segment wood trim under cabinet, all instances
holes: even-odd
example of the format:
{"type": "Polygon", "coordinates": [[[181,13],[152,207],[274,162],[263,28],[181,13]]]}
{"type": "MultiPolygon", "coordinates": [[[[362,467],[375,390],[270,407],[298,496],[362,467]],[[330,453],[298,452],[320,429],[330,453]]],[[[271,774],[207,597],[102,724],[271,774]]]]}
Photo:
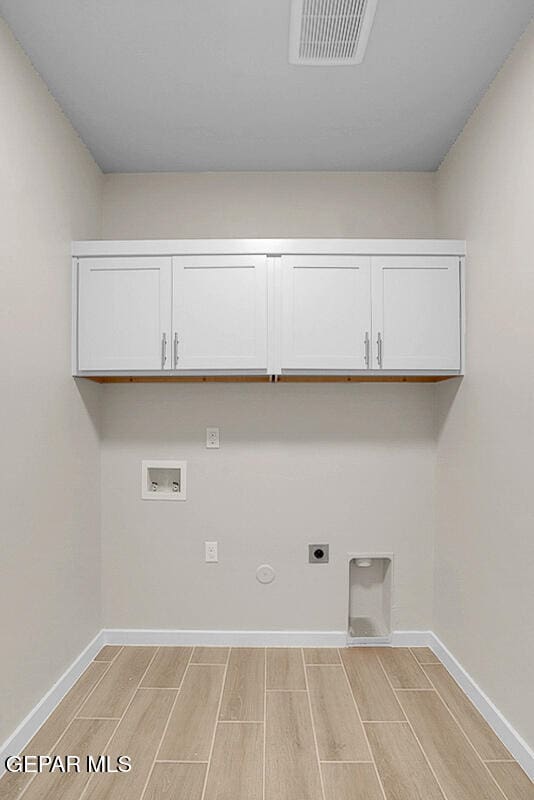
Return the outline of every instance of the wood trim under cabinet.
{"type": "Polygon", "coordinates": [[[391,375],[387,376],[339,375],[334,376],[324,375],[292,375],[272,376],[268,375],[218,376],[110,376],[104,375],[102,376],[76,376],[102,384],[107,383],[203,383],[216,382],[227,383],[231,382],[244,383],[265,383],[269,382],[296,383],[325,383],[352,382],[356,383],[367,382],[389,382],[430,383],[439,382],[459,377],[458,375],[415,375],[405,376],[391,375]]]}

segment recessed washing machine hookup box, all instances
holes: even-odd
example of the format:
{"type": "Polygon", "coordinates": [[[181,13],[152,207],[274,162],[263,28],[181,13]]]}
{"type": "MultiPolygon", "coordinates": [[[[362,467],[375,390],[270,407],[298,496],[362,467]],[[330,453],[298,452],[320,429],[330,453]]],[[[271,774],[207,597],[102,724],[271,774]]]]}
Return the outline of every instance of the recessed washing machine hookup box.
{"type": "Polygon", "coordinates": [[[182,501],[186,500],[186,471],[187,463],[183,461],[163,460],[142,460],[142,499],[149,500],[171,500],[182,501]]]}

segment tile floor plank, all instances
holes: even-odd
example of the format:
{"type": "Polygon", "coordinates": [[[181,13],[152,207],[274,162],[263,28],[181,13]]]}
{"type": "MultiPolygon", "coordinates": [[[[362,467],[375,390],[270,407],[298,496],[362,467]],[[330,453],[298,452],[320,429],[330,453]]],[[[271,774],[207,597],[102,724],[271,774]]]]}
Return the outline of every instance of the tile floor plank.
{"type": "MultiPolygon", "coordinates": [[[[100,662],[92,662],[74,685],[60,702],[56,708],[37,732],[22,752],[26,755],[48,755],[73,718],[87,696],[108,669],[108,663],[100,662]]],[[[6,773],[0,779],[0,797],[4,800],[11,800],[20,796],[25,786],[31,781],[33,776],[27,773],[6,773]]]]}
{"type": "Polygon", "coordinates": [[[190,665],[187,670],[158,755],[158,760],[195,761],[207,761],[210,753],[225,670],[223,665],[190,665]]]}
{"type": "MultiPolygon", "coordinates": [[[[152,767],[161,738],[177,693],[171,690],[162,690],[143,688],[138,689],[128,709],[119,724],[108,746],[104,752],[110,756],[111,764],[115,764],[118,756],[128,755],[131,759],[132,768],[128,773],[102,774],[92,776],[83,800],[139,800],[152,767]]],[[[64,800],[62,796],[55,800],[64,800]]]]}
{"type": "Polygon", "coordinates": [[[424,800],[444,800],[443,794],[412,732],[408,723],[367,723],[365,727],[378,771],[382,781],[387,800],[413,800],[413,798],[424,798],[424,800]]]}
{"type": "Polygon", "coordinates": [[[503,800],[502,795],[485,767],[472,748],[465,736],[436,692],[420,691],[407,691],[398,694],[404,710],[448,800],[503,800]]]}
{"type": "Polygon", "coordinates": [[[109,720],[97,720],[75,719],[61,738],[55,750],[57,754],[62,756],[71,755],[79,757],[80,761],[80,772],[67,774],[59,772],[37,774],[24,794],[25,800],[78,800],[83,790],[91,777],[86,768],[86,760],[88,755],[98,757],[103,751],[118,722],[109,720]]]}
{"type": "Polygon", "coordinates": [[[94,661],[99,661],[110,662],[114,660],[114,659],[122,649],[122,646],[104,645],[94,659],[94,661]]]}
{"type": "Polygon", "coordinates": [[[304,648],[303,650],[305,663],[311,665],[318,665],[339,664],[341,663],[339,653],[336,648],[304,648]]]}
{"type": "Polygon", "coordinates": [[[321,767],[323,778],[325,794],[325,800],[384,800],[374,766],[369,764],[343,764],[323,763],[321,767]]]}
{"type": "Polygon", "coordinates": [[[432,685],[415,658],[409,648],[397,647],[393,648],[385,647],[387,648],[377,648],[377,654],[387,675],[390,682],[394,689],[431,689],[432,685]]]}
{"type": "Polygon", "coordinates": [[[411,648],[412,653],[416,659],[420,664],[439,664],[441,663],[439,659],[429,647],[417,647],[415,648],[411,648]]]}
{"type": "Polygon", "coordinates": [[[510,754],[503,744],[453,679],[444,666],[440,665],[426,665],[424,669],[441,698],[452,713],[483,760],[502,759],[512,758],[510,754]]]}
{"type": "Polygon", "coordinates": [[[109,666],[108,663],[92,662],[71,689],[60,702],[56,708],[37,732],[24,751],[35,754],[49,754],[52,748],[74,717],[88,695],[102,678],[109,666]]]}
{"type": "Polygon", "coordinates": [[[126,709],[142,678],[144,673],[156,651],[154,647],[125,647],[112,663],[107,672],[93,693],[89,696],[79,712],[79,716],[94,717],[120,717],[126,709]]]}
{"type": "Polygon", "coordinates": [[[105,646],[23,751],[27,754],[79,754],[84,764],[87,754],[107,753],[113,763],[118,755],[131,755],[134,767],[131,773],[99,775],[55,773],[51,775],[7,774],[0,780],[1,800],[114,800],[140,800],[147,778],[151,776],[142,800],[385,800],[373,764],[360,762],[375,758],[388,800],[444,800],[518,800],[534,800],[534,785],[516,763],[443,666],[427,648],[303,648],[162,648],[105,646]],[[265,798],[263,792],[264,701],[267,697],[265,798]],[[82,717],[119,717],[123,719],[88,719],[82,717]],[[196,655],[204,664],[188,663],[196,655]],[[362,727],[353,697],[365,722],[362,727]],[[421,673],[428,682],[421,691],[421,684],[421,673]],[[216,722],[219,705],[223,721],[216,722]],[[386,674],[397,689],[393,691],[386,674]]]}
{"type": "Polygon", "coordinates": [[[146,789],[143,800],[201,800],[207,765],[195,763],[186,764],[172,763],[156,763],[146,789]]]}
{"type": "Polygon", "coordinates": [[[144,677],[141,686],[145,687],[164,688],[179,688],[192,653],[192,648],[188,647],[160,647],[144,677]]]}
{"type": "Polygon", "coordinates": [[[301,648],[268,648],[266,653],[267,663],[267,689],[270,690],[305,690],[306,686],[301,648]]]}
{"type": "Polygon", "coordinates": [[[322,800],[322,792],[307,693],[299,691],[278,692],[267,692],[266,743],[266,773],[265,800],[322,800]]]}
{"type": "Polygon", "coordinates": [[[491,773],[506,796],[507,800],[534,800],[534,784],[527,775],[516,762],[510,762],[506,763],[492,763],[487,765],[491,773]]]}
{"type": "Polygon", "coordinates": [[[213,751],[211,758],[204,800],[262,800],[263,792],[263,749],[264,727],[263,723],[242,723],[218,722],[213,751]]]}
{"type": "Polygon", "coordinates": [[[364,730],[357,713],[343,667],[339,666],[307,666],[307,673],[312,712],[320,761],[372,761],[366,740],[364,730]]]}
{"type": "Polygon", "coordinates": [[[220,721],[263,721],[264,715],[265,667],[265,648],[232,648],[230,655],[219,717],[220,721]]]}
{"type": "Polygon", "coordinates": [[[341,656],[353,694],[359,709],[360,715],[363,721],[400,721],[405,720],[405,716],[389,683],[381,667],[374,649],[362,647],[364,648],[348,648],[341,651],[341,656]]]}
{"type": "Polygon", "coordinates": [[[226,665],[230,649],[229,647],[195,647],[191,661],[192,664],[221,664],[226,665]]]}

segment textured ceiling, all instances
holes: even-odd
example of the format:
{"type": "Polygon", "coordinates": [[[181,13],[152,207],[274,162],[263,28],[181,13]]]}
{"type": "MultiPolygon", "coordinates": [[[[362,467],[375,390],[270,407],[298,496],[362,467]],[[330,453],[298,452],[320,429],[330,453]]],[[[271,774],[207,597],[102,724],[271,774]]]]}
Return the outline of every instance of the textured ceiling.
{"type": "Polygon", "coordinates": [[[380,0],[364,64],[333,68],[291,66],[288,61],[289,0],[0,0],[1,12],[104,172],[229,170],[435,170],[534,12],[534,0],[380,0]]]}

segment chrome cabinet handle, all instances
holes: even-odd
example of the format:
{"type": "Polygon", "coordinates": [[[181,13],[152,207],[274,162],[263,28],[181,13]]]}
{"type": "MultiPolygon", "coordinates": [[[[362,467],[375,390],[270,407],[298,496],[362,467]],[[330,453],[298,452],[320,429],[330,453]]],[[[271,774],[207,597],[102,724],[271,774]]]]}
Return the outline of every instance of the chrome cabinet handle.
{"type": "Polygon", "coordinates": [[[383,342],[381,333],[379,332],[377,336],[377,357],[378,365],[381,369],[383,365],[383,357],[382,348],[383,342]]]}
{"type": "Polygon", "coordinates": [[[179,359],[178,350],[179,341],[177,332],[175,332],[174,335],[174,369],[176,369],[178,360],[179,359]]]}
{"type": "Polygon", "coordinates": [[[364,339],[364,349],[365,347],[364,356],[364,362],[367,368],[369,367],[370,345],[369,331],[366,331],[364,339]]]}
{"type": "Polygon", "coordinates": [[[166,363],[167,357],[167,337],[166,333],[162,333],[161,354],[161,368],[164,369],[166,363]]]}

